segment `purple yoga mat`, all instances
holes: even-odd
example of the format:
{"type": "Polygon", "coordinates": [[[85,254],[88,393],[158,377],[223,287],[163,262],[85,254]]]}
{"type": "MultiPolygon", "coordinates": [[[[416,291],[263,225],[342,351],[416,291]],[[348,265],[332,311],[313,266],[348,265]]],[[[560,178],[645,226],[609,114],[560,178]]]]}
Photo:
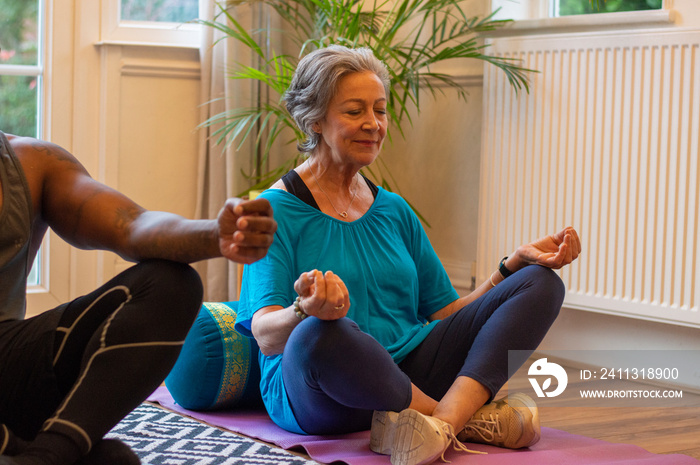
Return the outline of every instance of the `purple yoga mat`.
{"type": "MultiPolygon", "coordinates": [[[[542,428],[542,439],[531,448],[519,450],[509,450],[481,444],[468,444],[470,449],[487,452],[488,456],[451,451],[446,452],[445,458],[456,465],[564,465],[699,465],[700,461],[680,454],[664,455],[653,454],[637,446],[611,443],[549,428],[542,428]]],[[[369,431],[338,436],[306,436],[288,432],[275,425],[264,411],[237,411],[201,412],[187,410],[176,404],[165,387],[159,387],[148,400],[189,417],[253,438],[275,444],[283,449],[303,448],[312,459],[323,463],[344,462],[350,465],[390,465],[389,457],[373,453],[369,448],[369,431]]]]}

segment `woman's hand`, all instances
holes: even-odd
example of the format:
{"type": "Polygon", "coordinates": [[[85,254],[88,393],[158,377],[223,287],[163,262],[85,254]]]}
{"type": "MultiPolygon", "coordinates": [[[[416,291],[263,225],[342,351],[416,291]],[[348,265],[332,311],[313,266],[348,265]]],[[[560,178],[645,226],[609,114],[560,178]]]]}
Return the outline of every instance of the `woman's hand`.
{"type": "Polygon", "coordinates": [[[578,257],[581,252],[581,247],[580,240],[577,233],[573,227],[567,227],[558,233],[541,238],[529,244],[524,245],[518,248],[514,256],[510,257],[506,265],[512,272],[532,264],[537,264],[554,269],[559,269],[571,263],[578,257]],[[513,264],[511,258],[520,263],[513,264]]]}
{"type": "Polygon", "coordinates": [[[300,274],[301,275],[294,284],[294,289],[300,297],[299,307],[309,316],[315,316],[324,320],[333,320],[345,317],[350,307],[349,294],[345,285],[341,279],[331,271],[323,272],[316,270],[300,274]]]}

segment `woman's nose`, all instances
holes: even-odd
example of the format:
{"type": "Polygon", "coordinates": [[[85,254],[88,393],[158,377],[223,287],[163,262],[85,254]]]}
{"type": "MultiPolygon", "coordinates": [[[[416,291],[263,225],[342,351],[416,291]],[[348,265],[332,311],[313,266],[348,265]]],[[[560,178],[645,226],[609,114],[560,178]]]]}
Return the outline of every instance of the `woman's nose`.
{"type": "Polygon", "coordinates": [[[363,122],[362,129],[364,130],[373,131],[378,129],[379,125],[379,123],[376,118],[372,115],[371,115],[367,117],[367,119],[363,122]]]}

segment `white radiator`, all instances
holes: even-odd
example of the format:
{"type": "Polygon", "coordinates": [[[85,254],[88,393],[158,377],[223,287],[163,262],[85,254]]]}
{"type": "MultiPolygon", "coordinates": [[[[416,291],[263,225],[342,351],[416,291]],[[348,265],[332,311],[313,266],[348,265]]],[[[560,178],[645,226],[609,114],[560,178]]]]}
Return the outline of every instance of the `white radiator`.
{"type": "Polygon", "coordinates": [[[560,272],[567,288],[566,307],[700,327],[699,296],[700,286],[699,217],[700,196],[698,138],[700,127],[700,32],[639,32],[619,34],[494,39],[491,50],[499,55],[522,60],[524,66],[541,71],[532,77],[530,93],[515,94],[503,73],[488,65],[484,79],[484,122],[480,190],[478,282],[486,279],[501,257],[519,245],[572,224],[581,233],[583,253],[576,263],[560,272]]]}

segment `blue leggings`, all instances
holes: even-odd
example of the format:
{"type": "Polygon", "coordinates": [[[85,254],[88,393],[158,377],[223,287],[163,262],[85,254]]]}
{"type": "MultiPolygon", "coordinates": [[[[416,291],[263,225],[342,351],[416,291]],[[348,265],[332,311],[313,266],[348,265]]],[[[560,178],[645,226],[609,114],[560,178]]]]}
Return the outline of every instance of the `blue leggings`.
{"type": "MultiPolygon", "coordinates": [[[[285,387],[296,419],[302,429],[309,434],[339,434],[369,429],[373,410],[402,411],[411,403],[411,382],[435,400],[440,400],[458,376],[467,376],[480,382],[491,392],[491,400],[517,368],[508,365],[508,350],[519,350],[528,355],[535,350],[556,318],[563,302],[565,288],[559,277],[552,270],[538,266],[530,266],[519,271],[473,302],[437,324],[425,340],[397,365],[386,350],[371,336],[361,331],[355,323],[346,318],[329,322],[307,317],[292,333],[284,350],[282,366],[285,387]]],[[[528,358],[523,355],[520,365],[528,358]]]]}

